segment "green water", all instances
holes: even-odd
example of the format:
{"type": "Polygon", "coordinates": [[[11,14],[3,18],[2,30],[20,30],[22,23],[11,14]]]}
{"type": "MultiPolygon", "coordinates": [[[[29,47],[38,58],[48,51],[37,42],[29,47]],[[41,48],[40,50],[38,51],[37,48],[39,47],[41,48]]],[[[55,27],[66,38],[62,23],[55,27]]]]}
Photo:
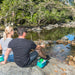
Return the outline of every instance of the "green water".
{"type": "MultiPolygon", "coordinates": [[[[53,40],[54,41],[60,39],[66,35],[71,34],[75,35],[75,28],[64,28],[58,27],[60,28],[56,28],[51,30],[43,30],[39,33],[35,32],[28,32],[27,37],[25,38],[35,40],[41,39],[44,40],[53,40]]],[[[57,44],[52,44],[52,46],[48,48],[44,49],[46,50],[46,53],[50,54],[48,55],[52,55],[52,56],[60,59],[63,60],[69,55],[71,55],[75,56],[75,47],[70,46],[72,45],[57,44]],[[63,50],[64,48],[64,52],[60,52],[63,50]]]]}
{"type": "Polygon", "coordinates": [[[41,39],[44,40],[54,40],[52,41],[57,40],[61,38],[66,35],[70,34],[75,33],[75,28],[64,28],[58,27],[60,28],[56,28],[51,30],[43,30],[39,33],[35,32],[29,32],[27,33],[27,37],[25,38],[35,40],[41,39]]]}

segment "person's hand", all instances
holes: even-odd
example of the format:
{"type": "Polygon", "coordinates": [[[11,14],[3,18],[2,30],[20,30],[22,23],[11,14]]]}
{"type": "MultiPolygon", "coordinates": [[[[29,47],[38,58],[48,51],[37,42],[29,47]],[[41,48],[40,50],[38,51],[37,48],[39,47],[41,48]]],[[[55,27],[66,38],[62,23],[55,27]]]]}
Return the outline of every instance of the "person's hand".
{"type": "Polygon", "coordinates": [[[45,45],[39,45],[43,48],[45,48],[45,45]]]}
{"type": "Polygon", "coordinates": [[[36,50],[40,50],[42,47],[39,45],[37,45],[36,50]]]}
{"type": "Polygon", "coordinates": [[[7,62],[4,61],[0,62],[2,64],[7,64],[5,63],[7,62]]]}

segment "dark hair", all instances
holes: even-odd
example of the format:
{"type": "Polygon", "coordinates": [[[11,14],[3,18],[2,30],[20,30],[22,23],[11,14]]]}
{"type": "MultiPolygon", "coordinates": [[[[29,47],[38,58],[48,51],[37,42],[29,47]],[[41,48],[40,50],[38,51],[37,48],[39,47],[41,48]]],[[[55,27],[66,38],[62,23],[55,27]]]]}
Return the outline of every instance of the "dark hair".
{"type": "Polygon", "coordinates": [[[18,27],[17,30],[18,35],[22,36],[24,31],[25,32],[27,33],[26,29],[23,27],[18,27]]]}

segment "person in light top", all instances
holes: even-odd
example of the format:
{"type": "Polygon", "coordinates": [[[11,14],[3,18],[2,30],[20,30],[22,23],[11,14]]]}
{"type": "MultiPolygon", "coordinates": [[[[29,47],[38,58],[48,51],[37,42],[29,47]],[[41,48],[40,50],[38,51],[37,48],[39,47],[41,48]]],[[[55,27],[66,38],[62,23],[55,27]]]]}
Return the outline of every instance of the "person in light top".
{"type": "MultiPolygon", "coordinates": [[[[3,36],[4,37],[0,39],[0,50],[2,50],[2,54],[3,58],[4,58],[6,50],[7,50],[9,42],[13,39],[12,36],[14,35],[14,31],[12,27],[11,26],[7,26],[4,31],[3,36]]],[[[7,61],[10,62],[14,62],[14,59],[13,52],[11,51],[8,57],[7,61]]]]}

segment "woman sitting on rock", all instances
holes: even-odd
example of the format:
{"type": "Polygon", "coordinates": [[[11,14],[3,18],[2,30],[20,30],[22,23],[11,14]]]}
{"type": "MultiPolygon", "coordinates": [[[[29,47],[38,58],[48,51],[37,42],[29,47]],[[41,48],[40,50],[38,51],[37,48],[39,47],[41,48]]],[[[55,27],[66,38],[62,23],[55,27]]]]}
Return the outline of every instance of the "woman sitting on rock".
{"type": "MultiPolygon", "coordinates": [[[[4,59],[4,57],[5,53],[8,47],[9,42],[12,40],[12,35],[13,37],[14,32],[13,28],[9,26],[8,25],[5,29],[4,34],[3,32],[3,37],[0,41],[0,50],[2,50],[2,55],[4,59]]],[[[8,60],[6,61],[10,62],[14,62],[13,52],[11,52],[8,57],[8,60]]]]}

